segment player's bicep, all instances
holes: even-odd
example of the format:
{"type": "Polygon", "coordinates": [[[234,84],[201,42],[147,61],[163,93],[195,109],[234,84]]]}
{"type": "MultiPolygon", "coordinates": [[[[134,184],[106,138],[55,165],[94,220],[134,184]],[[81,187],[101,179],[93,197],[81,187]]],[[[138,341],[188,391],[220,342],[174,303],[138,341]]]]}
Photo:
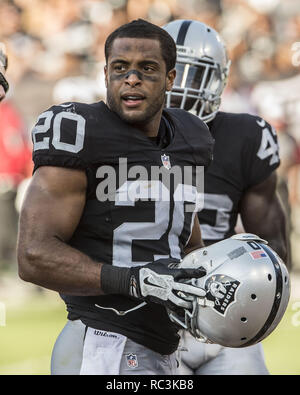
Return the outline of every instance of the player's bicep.
{"type": "Polygon", "coordinates": [[[253,224],[257,228],[261,223],[261,219],[265,218],[266,215],[272,211],[272,207],[274,202],[277,198],[276,193],[276,189],[277,177],[274,171],[269,177],[262,182],[254,186],[247,189],[244,194],[240,202],[240,211],[242,220],[245,228],[249,228],[253,224]]]}
{"type": "Polygon", "coordinates": [[[39,168],[35,173],[32,179],[23,204],[20,221],[20,235],[28,240],[37,241],[41,241],[48,237],[57,237],[64,241],[69,240],[77,226],[81,217],[85,202],[87,182],[85,171],[57,167],[45,166],[39,168]]]}

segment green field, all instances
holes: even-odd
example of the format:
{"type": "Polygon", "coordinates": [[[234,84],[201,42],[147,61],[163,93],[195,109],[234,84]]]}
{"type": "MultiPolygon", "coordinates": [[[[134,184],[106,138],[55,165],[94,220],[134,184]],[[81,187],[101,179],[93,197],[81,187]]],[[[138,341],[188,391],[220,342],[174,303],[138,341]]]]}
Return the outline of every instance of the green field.
{"type": "Polygon", "coordinates": [[[49,374],[50,370],[50,357],[55,340],[60,331],[64,325],[66,315],[65,311],[64,304],[58,300],[38,295],[31,300],[27,300],[26,304],[17,307],[7,308],[6,315],[6,325],[0,328],[0,374],[49,374]]]}
{"type": "MultiPolygon", "coordinates": [[[[0,375],[7,374],[41,374],[48,375],[50,372],[50,357],[53,345],[57,336],[64,324],[66,315],[63,302],[55,295],[46,293],[37,293],[33,297],[26,299],[26,303],[16,306],[7,307],[6,314],[5,326],[0,326],[0,375]]],[[[291,304],[284,318],[276,330],[264,342],[264,346],[267,365],[271,374],[291,374],[296,375],[300,374],[300,317],[298,318],[299,326],[295,325],[297,321],[295,316],[296,312],[292,310],[293,304],[291,304]]]]}

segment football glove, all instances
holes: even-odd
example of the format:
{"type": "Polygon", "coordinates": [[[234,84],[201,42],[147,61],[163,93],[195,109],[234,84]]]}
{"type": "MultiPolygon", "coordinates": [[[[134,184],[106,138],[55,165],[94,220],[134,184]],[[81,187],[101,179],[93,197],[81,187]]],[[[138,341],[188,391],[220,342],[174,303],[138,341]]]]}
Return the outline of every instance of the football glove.
{"type": "Polygon", "coordinates": [[[202,267],[195,269],[184,268],[183,270],[176,267],[180,261],[173,259],[161,259],[142,266],[124,268],[107,265],[103,265],[101,275],[101,284],[103,292],[109,294],[121,294],[133,297],[148,302],[153,302],[158,303],[172,309],[184,308],[188,309],[192,307],[191,296],[196,296],[201,298],[205,297],[206,292],[200,288],[187,284],[186,281],[195,278],[201,278],[206,274],[206,270],[202,267]]]}
{"type": "Polygon", "coordinates": [[[4,90],[6,94],[9,88],[9,85],[4,75],[0,72],[0,85],[2,85],[4,89],[4,90]]]}
{"type": "Polygon", "coordinates": [[[0,85],[2,85],[6,94],[9,88],[9,85],[5,77],[5,72],[7,68],[7,57],[5,47],[6,46],[2,43],[0,43],[0,85]]]}

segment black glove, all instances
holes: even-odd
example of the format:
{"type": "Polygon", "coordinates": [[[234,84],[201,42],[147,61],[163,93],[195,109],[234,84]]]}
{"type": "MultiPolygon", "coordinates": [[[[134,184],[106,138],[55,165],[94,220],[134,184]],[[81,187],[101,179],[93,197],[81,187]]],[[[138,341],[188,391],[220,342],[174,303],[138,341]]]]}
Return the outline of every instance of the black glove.
{"type": "Polygon", "coordinates": [[[4,90],[6,94],[9,88],[9,85],[4,75],[0,72],[0,85],[2,85],[4,89],[4,90]]]}
{"type": "Polygon", "coordinates": [[[0,85],[2,85],[6,94],[9,88],[9,85],[5,77],[5,72],[7,68],[7,64],[8,64],[6,52],[4,44],[0,42],[0,85]]]}
{"type": "Polygon", "coordinates": [[[107,265],[103,265],[101,273],[101,286],[104,293],[109,294],[121,294],[137,298],[145,301],[158,303],[170,308],[191,308],[191,302],[185,296],[191,295],[201,297],[205,297],[206,292],[202,289],[179,281],[203,277],[206,273],[205,268],[189,269],[187,268],[181,269],[177,267],[179,261],[171,258],[168,259],[161,259],[143,266],[124,268],[107,265]]]}

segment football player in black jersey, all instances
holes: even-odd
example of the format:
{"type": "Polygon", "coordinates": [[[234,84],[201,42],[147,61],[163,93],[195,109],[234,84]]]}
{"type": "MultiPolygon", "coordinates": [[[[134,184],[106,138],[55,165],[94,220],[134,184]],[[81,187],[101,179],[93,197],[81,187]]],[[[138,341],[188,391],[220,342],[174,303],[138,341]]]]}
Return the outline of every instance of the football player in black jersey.
{"type": "Polygon", "coordinates": [[[9,86],[9,85],[5,76],[6,71],[7,67],[7,57],[6,53],[5,46],[4,44],[0,42],[0,101],[2,101],[5,97],[7,90],[8,92],[9,86]]]}
{"type": "MultiPolygon", "coordinates": [[[[176,20],[164,26],[165,30],[173,37],[177,47],[176,78],[172,91],[167,93],[167,107],[181,108],[190,111],[206,122],[215,141],[213,160],[205,175],[204,184],[204,209],[198,213],[203,240],[206,246],[234,235],[238,217],[240,213],[245,232],[254,233],[267,240],[289,267],[290,263],[287,256],[287,242],[284,212],[276,193],[276,169],[280,164],[276,132],[267,122],[259,117],[246,114],[227,113],[219,111],[221,96],[227,80],[230,64],[223,41],[215,30],[201,22],[189,20],[176,20]]],[[[181,353],[182,361],[181,370],[182,374],[268,374],[263,355],[261,344],[241,349],[226,348],[216,345],[199,343],[186,331],[183,335],[182,347],[189,350],[181,353]]]]}
{"type": "Polygon", "coordinates": [[[141,19],[122,26],[108,37],[105,45],[107,101],[92,104],[70,103],[55,105],[40,115],[32,133],[33,145],[34,174],[21,212],[18,246],[19,275],[22,279],[59,292],[66,304],[69,322],[56,343],[52,359],[52,374],[174,374],[176,370],[175,352],[179,341],[178,329],[169,319],[166,308],[179,310],[184,307],[189,308],[191,302],[181,295],[193,294],[204,298],[205,291],[179,280],[202,277],[206,270],[194,269],[178,270],[175,265],[185,253],[202,245],[199,223],[196,214],[198,202],[197,173],[210,164],[214,142],[205,123],[182,109],[164,109],[165,93],[171,89],[175,76],[176,47],[171,37],[162,29],[141,19]]]}

